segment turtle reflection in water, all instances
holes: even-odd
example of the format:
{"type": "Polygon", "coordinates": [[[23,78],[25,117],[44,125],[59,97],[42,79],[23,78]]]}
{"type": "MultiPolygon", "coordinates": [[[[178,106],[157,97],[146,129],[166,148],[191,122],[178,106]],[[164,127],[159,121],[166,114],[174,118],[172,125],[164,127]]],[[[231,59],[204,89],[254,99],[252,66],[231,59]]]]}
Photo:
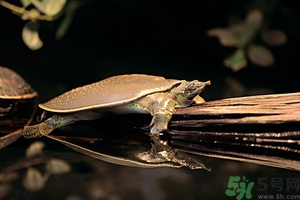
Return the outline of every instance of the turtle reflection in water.
{"type": "Polygon", "coordinates": [[[5,67],[0,66],[0,116],[10,114],[17,110],[17,103],[23,100],[31,99],[37,96],[37,93],[31,87],[20,75],[13,71],[5,67]]]}
{"type": "MultiPolygon", "coordinates": [[[[95,83],[74,89],[59,96],[45,103],[39,105],[39,107],[49,112],[53,113],[53,116],[39,124],[25,127],[23,131],[26,138],[32,138],[47,135],[55,129],[75,122],[81,120],[93,120],[99,118],[103,113],[108,111],[119,114],[126,113],[150,113],[153,117],[150,126],[150,134],[152,147],[150,151],[137,154],[137,158],[149,163],[156,163],[152,166],[164,166],[159,163],[167,162],[171,162],[173,167],[186,166],[194,169],[199,168],[203,168],[203,164],[196,161],[185,155],[181,156],[165,141],[160,139],[160,135],[167,130],[168,124],[174,112],[176,107],[186,107],[193,103],[200,103],[204,100],[198,95],[204,90],[207,85],[210,85],[210,81],[205,82],[201,82],[197,80],[191,81],[168,79],[162,77],[138,74],[122,75],[111,77],[95,83]]],[[[121,161],[117,164],[127,165],[125,161],[121,161]]]]}

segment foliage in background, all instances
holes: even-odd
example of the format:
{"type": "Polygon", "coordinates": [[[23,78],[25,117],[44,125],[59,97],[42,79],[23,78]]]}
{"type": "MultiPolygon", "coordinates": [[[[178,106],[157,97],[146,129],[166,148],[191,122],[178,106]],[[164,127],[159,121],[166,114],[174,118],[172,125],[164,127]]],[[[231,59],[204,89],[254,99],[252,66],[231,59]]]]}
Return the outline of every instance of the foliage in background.
{"type": "Polygon", "coordinates": [[[9,9],[15,14],[19,16],[22,19],[28,21],[24,26],[22,33],[22,37],[24,42],[30,50],[36,50],[40,49],[43,45],[43,43],[39,35],[39,29],[42,25],[39,21],[53,21],[63,16],[65,16],[58,28],[56,32],[56,38],[60,39],[64,36],[70,25],[74,15],[76,9],[82,4],[79,0],[71,1],[67,3],[66,0],[20,0],[22,4],[22,8],[17,6],[9,3],[3,0],[0,0],[0,5],[9,9]]]}
{"type": "Polygon", "coordinates": [[[22,181],[23,186],[26,190],[31,192],[35,192],[39,191],[43,189],[47,181],[51,175],[59,175],[64,174],[70,172],[71,168],[69,164],[65,161],[61,159],[55,158],[47,158],[43,156],[42,150],[45,145],[41,141],[36,141],[29,146],[26,151],[25,156],[26,154],[26,159],[22,161],[19,161],[12,165],[7,167],[0,172],[0,199],[5,198],[11,192],[13,188],[12,184],[14,180],[20,179],[20,174],[23,174],[22,181]],[[45,171],[42,175],[41,171],[45,171]],[[22,172],[26,169],[25,173],[22,172]]]}
{"type": "Polygon", "coordinates": [[[282,31],[278,30],[269,30],[265,28],[264,15],[260,10],[254,9],[249,12],[245,20],[234,23],[230,25],[226,28],[216,28],[212,29],[207,32],[208,35],[217,37],[222,45],[228,47],[235,47],[237,50],[230,56],[224,60],[224,66],[229,67],[234,71],[238,71],[247,66],[247,56],[251,62],[259,66],[266,67],[273,65],[274,61],[274,58],[272,54],[265,46],[259,45],[254,43],[254,41],[258,35],[261,36],[262,40],[268,45],[280,45],[284,44],[287,40],[286,35],[282,31]]]}

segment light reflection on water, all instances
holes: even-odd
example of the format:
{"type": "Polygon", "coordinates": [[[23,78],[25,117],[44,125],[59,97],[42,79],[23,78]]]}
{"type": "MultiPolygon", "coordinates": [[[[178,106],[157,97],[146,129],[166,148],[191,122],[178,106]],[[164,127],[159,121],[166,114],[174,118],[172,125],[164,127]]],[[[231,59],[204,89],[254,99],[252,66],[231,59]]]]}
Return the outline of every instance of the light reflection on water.
{"type": "MultiPolygon", "coordinates": [[[[226,199],[224,193],[227,188],[227,184],[229,176],[241,176],[246,175],[248,179],[257,183],[258,178],[269,178],[281,176],[284,179],[288,177],[299,177],[299,173],[291,171],[232,161],[221,160],[208,158],[203,159],[213,168],[211,172],[203,170],[192,170],[184,168],[180,169],[162,168],[146,169],[118,166],[100,161],[81,155],[58,144],[55,144],[47,139],[43,141],[51,145],[43,151],[46,157],[57,157],[65,160],[72,165],[72,172],[58,176],[54,176],[48,180],[45,187],[42,191],[31,194],[27,193],[19,184],[16,180],[14,190],[23,191],[13,194],[17,195],[22,193],[23,197],[29,196],[33,199],[52,199],[53,197],[67,199],[71,199],[75,198],[82,199],[178,199],[226,199]],[[60,153],[51,149],[56,146],[60,153]]],[[[9,151],[14,153],[14,159],[6,157],[10,162],[6,163],[13,163],[13,160],[18,160],[22,157],[24,152],[22,148],[9,147],[3,150],[0,155],[3,160],[9,151]]],[[[270,186],[266,192],[271,193],[275,191],[270,186]]],[[[252,192],[257,194],[257,191],[252,192]]]]}
{"type": "MultiPolygon", "coordinates": [[[[91,158],[78,153],[58,143],[45,138],[40,139],[45,142],[46,146],[44,153],[46,157],[56,157],[64,159],[71,164],[72,168],[71,172],[63,175],[52,177],[48,180],[45,187],[41,192],[31,193],[24,190],[20,184],[21,180],[15,181],[12,195],[17,198],[26,197],[29,199],[83,199],[234,199],[234,197],[228,197],[224,194],[227,187],[228,180],[230,176],[245,176],[250,180],[256,183],[253,194],[261,194],[257,189],[258,178],[267,178],[268,189],[262,193],[269,194],[276,194],[275,189],[271,187],[270,183],[272,178],[278,177],[284,180],[289,177],[300,178],[300,172],[281,169],[240,162],[201,157],[205,164],[212,167],[212,171],[210,172],[203,170],[191,170],[186,168],[176,169],[166,168],[144,169],[119,166],[111,164],[91,158]]],[[[0,170],[14,163],[23,158],[25,150],[33,140],[27,140],[21,139],[16,143],[0,151],[0,170]]],[[[51,98],[62,91],[54,91],[58,88],[69,88],[64,84],[58,83],[53,80],[45,81],[43,77],[39,77],[33,81],[37,89],[41,91],[41,99],[45,100],[51,98]],[[38,84],[44,81],[44,85],[38,84]]],[[[212,93],[216,92],[212,89],[212,93]]]]}

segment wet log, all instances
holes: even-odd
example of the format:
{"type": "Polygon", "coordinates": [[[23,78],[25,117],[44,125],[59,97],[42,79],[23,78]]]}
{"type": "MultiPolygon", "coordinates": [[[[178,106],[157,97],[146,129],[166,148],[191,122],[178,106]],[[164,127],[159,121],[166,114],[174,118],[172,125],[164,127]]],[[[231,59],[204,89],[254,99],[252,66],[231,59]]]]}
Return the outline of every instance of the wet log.
{"type": "MultiPolygon", "coordinates": [[[[260,95],[255,96],[243,97],[231,98],[213,101],[206,102],[198,106],[194,106],[182,109],[177,110],[176,114],[181,115],[192,115],[205,116],[208,118],[219,115],[220,118],[222,116],[226,119],[222,120],[209,120],[209,123],[226,123],[237,124],[252,123],[275,123],[296,122],[300,122],[300,93],[290,93],[286,94],[260,95]],[[241,117],[233,117],[238,115],[241,117]]],[[[202,123],[208,123],[208,121],[202,121],[202,123]]]]}
{"type": "Polygon", "coordinates": [[[229,130],[235,132],[247,132],[251,131],[256,133],[267,132],[281,132],[300,131],[300,93],[290,93],[286,94],[263,95],[244,97],[231,98],[206,102],[202,104],[185,108],[178,108],[169,126],[170,129],[190,130],[222,132],[228,132],[229,130]]]}
{"type": "Polygon", "coordinates": [[[169,132],[176,138],[188,140],[188,138],[199,137],[208,139],[212,142],[216,140],[223,144],[227,141],[232,145],[233,141],[239,144],[248,144],[254,146],[258,143],[263,144],[271,148],[270,144],[275,144],[276,148],[279,148],[278,145],[283,143],[288,146],[292,144],[298,148],[293,151],[299,152],[300,136],[300,93],[291,93],[287,94],[262,95],[245,97],[232,98],[206,102],[200,105],[190,107],[177,110],[169,126],[169,132]]]}
{"type": "Polygon", "coordinates": [[[203,104],[182,109],[177,109],[176,115],[184,115],[197,116],[207,119],[201,121],[201,124],[254,124],[252,123],[262,124],[273,123],[300,122],[300,93],[287,93],[289,94],[284,94],[262,95],[245,97],[231,98],[225,99],[206,102],[203,104]]]}
{"type": "Polygon", "coordinates": [[[170,143],[177,148],[194,154],[212,157],[242,161],[283,168],[288,168],[300,171],[300,93],[289,93],[287,94],[278,94],[231,98],[205,102],[203,104],[186,108],[178,109],[169,125],[170,143]]]}

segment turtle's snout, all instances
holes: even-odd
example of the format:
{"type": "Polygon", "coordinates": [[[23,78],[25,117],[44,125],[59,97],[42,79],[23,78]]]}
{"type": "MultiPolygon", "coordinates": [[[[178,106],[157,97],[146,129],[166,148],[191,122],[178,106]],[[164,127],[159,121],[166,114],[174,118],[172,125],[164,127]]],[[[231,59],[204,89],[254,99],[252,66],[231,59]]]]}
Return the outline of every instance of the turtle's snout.
{"type": "Polygon", "coordinates": [[[210,85],[211,85],[211,81],[209,80],[205,82],[195,81],[198,85],[199,83],[199,86],[205,86],[203,87],[210,85]]]}
{"type": "Polygon", "coordinates": [[[189,82],[185,81],[174,90],[175,97],[179,103],[182,107],[188,106],[192,103],[193,103],[194,98],[202,92],[206,87],[212,83],[210,81],[202,82],[195,80],[189,82]]]}
{"type": "Polygon", "coordinates": [[[195,88],[195,90],[199,90],[196,92],[200,92],[203,91],[206,87],[207,86],[211,85],[211,81],[210,80],[205,82],[201,82],[196,80],[197,81],[193,81],[194,83],[193,84],[195,88]]]}
{"type": "Polygon", "coordinates": [[[191,84],[188,84],[183,93],[184,93],[185,97],[189,100],[193,100],[194,97],[202,92],[206,87],[207,86],[211,84],[211,82],[209,81],[203,82],[197,81],[199,80],[195,80],[191,82],[189,83],[191,84]]]}

